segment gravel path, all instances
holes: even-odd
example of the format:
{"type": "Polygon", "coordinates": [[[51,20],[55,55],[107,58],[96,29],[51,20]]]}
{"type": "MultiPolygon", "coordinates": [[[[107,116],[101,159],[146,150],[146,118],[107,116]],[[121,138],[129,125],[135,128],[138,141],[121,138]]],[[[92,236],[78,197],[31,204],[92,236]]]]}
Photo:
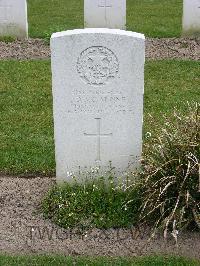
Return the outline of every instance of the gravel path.
{"type": "MultiPolygon", "coordinates": [[[[200,60],[200,39],[169,38],[157,39],[153,39],[147,38],[146,45],[146,57],[150,59],[164,59],[168,58],[173,59],[183,59],[200,60]]],[[[45,45],[44,41],[39,39],[30,39],[25,41],[20,41],[18,40],[14,42],[7,44],[3,42],[0,42],[0,59],[44,59],[50,57],[50,51],[49,46],[45,45]]]]}
{"type": "Polygon", "coordinates": [[[133,228],[132,230],[106,230],[106,231],[94,229],[88,232],[80,233],[80,230],[71,230],[64,231],[47,220],[44,220],[39,211],[41,200],[47,191],[55,182],[55,178],[34,178],[0,177],[0,216],[1,220],[0,225],[0,251],[12,254],[55,253],[69,255],[83,255],[120,256],[130,256],[152,254],[157,253],[172,254],[176,254],[200,259],[200,235],[198,232],[186,233],[179,235],[178,247],[175,247],[174,240],[170,239],[166,244],[161,236],[149,243],[147,241],[149,234],[149,230],[142,228],[139,231],[133,228]]]}

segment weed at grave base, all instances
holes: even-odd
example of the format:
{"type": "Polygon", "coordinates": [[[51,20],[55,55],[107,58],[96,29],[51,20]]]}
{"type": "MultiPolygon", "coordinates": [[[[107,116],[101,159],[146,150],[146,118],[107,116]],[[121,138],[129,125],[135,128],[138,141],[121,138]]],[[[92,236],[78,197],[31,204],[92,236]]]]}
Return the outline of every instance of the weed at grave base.
{"type": "Polygon", "coordinates": [[[64,228],[74,227],[89,228],[93,227],[102,228],[111,228],[128,227],[134,224],[138,219],[139,214],[138,212],[138,208],[141,204],[140,193],[138,188],[132,189],[124,189],[123,185],[116,186],[112,176],[107,182],[103,177],[98,180],[94,179],[89,181],[83,185],[77,182],[73,184],[65,183],[61,185],[57,185],[51,189],[43,201],[42,207],[45,218],[50,218],[53,222],[64,228]]]}

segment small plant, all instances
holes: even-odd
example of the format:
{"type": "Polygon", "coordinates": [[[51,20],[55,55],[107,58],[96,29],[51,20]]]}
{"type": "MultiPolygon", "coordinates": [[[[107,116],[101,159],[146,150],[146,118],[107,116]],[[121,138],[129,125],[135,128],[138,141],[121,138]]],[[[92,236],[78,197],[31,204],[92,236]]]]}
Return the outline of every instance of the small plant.
{"type": "Polygon", "coordinates": [[[169,118],[165,118],[165,124],[159,137],[151,137],[146,143],[145,152],[144,169],[142,173],[144,191],[143,196],[142,212],[140,217],[141,221],[150,221],[155,223],[155,229],[161,226],[164,230],[165,237],[167,236],[168,230],[172,230],[172,235],[177,239],[178,230],[192,224],[195,220],[198,225],[200,214],[200,147],[200,105],[196,103],[193,105],[188,105],[188,110],[184,116],[175,111],[173,116],[169,118]]]}
{"type": "Polygon", "coordinates": [[[64,27],[63,25],[63,27],[57,26],[57,27],[55,26],[54,28],[50,28],[49,30],[44,32],[44,41],[48,46],[50,43],[50,39],[52,34],[58,32],[60,32],[66,30],[64,27]]]}
{"type": "Polygon", "coordinates": [[[50,219],[55,223],[64,228],[72,227],[89,228],[91,227],[104,228],[128,227],[138,220],[138,208],[140,205],[140,194],[137,189],[129,190],[124,188],[122,185],[116,186],[113,178],[111,176],[107,182],[103,177],[97,180],[94,179],[89,181],[83,185],[77,182],[70,184],[66,183],[59,186],[57,185],[51,189],[43,201],[42,207],[45,217],[50,219]]]}

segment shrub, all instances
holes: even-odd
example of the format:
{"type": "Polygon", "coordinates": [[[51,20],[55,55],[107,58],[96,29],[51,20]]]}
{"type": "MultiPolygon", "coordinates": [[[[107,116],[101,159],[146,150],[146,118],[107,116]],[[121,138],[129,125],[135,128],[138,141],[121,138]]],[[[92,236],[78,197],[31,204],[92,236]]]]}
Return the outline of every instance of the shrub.
{"type": "MultiPolygon", "coordinates": [[[[144,168],[142,173],[143,199],[142,209],[140,219],[142,221],[149,221],[154,222],[155,229],[161,226],[164,230],[165,237],[170,228],[174,237],[177,238],[178,230],[191,224],[195,221],[198,223],[200,216],[200,189],[199,185],[200,163],[200,105],[196,103],[188,106],[184,116],[175,111],[172,117],[164,119],[165,123],[158,137],[150,137],[145,146],[146,153],[144,156],[144,168]]],[[[155,126],[155,122],[151,123],[155,126]]]]}

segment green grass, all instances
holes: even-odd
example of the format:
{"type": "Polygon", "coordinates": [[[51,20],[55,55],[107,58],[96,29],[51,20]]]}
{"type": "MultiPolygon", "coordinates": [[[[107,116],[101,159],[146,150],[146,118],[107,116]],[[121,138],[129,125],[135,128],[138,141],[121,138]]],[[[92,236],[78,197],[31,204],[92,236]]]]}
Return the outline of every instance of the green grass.
{"type": "Polygon", "coordinates": [[[15,38],[10,36],[2,36],[4,37],[0,36],[0,42],[4,42],[8,44],[9,43],[13,43],[11,42],[15,41],[15,38]]]}
{"type": "MultiPolygon", "coordinates": [[[[4,172],[17,174],[18,173],[44,173],[53,173],[55,168],[53,134],[52,104],[51,87],[50,59],[46,61],[0,61],[0,95],[1,121],[0,130],[1,137],[0,148],[2,156],[0,158],[0,170],[4,172]]],[[[184,112],[185,101],[196,101],[200,98],[199,83],[200,74],[199,71],[199,63],[191,61],[147,61],[145,69],[145,131],[151,131],[152,127],[147,120],[147,113],[151,113],[160,120],[161,113],[171,113],[175,105],[184,112]]]]}
{"type": "Polygon", "coordinates": [[[183,0],[127,0],[127,29],[133,31],[145,33],[144,34],[149,37],[177,37],[181,35],[182,25],[183,0]]]}
{"type": "Polygon", "coordinates": [[[0,62],[1,81],[0,79],[1,97],[1,149],[3,156],[1,158],[0,169],[7,171],[9,169],[15,172],[34,172],[53,171],[55,165],[54,161],[53,138],[52,107],[51,86],[50,65],[49,61],[22,62],[12,61],[8,61],[6,62],[0,62]]]}
{"type": "Polygon", "coordinates": [[[166,257],[160,256],[156,256],[136,258],[123,258],[121,257],[117,258],[95,257],[76,257],[54,256],[43,256],[45,255],[37,256],[16,256],[0,255],[0,265],[5,266],[23,266],[27,265],[32,266],[41,266],[45,265],[54,266],[67,266],[65,265],[74,266],[72,265],[81,266],[112,266],[110,265],[117,266],[198,266],[200,262],[195,260],[172,256],[171,257],[167,256],[166,257]]]}
{"type": "Polygon", "coordinates": [[[45,37],[49,37],[53,32],[71,29],[78,28],[83,28],[83,0],[28,0],[28,6],[29,28],[30,36],[35,38],[36,37],[44,38],[45,37]]]}
{"type": "MultiPolygon", "coordinates": [[[[181,35],[182,13],[182,0],[140,0],[127,0],[127,29],[133,31],[141,32],[150,37],[175,37],[181,35]]],[[[29,33],[31,37],[49,38],[52,32],[79,28],[83,28],[84,15],[83,6],[83,0],[28,0],[29,33]]]]}
{"type": "Polygon", "coordinates": [[[200,92],[199,83],[200,79],[199,64],[198,62],[188,61],[177,61],[165,60],[159,61],[151,61],[147,62],[145,69],[145,100],[144,104],[145,110],[145,131],[152,131],[152,125],[148,123],[147,114],[148,113],[152,114],[156,119],[161,120],[162,114],[166,114],[170,115],[174,107],[175,107],[184,113],[186,102],[199,101],[200,97],[200,92]]]}

